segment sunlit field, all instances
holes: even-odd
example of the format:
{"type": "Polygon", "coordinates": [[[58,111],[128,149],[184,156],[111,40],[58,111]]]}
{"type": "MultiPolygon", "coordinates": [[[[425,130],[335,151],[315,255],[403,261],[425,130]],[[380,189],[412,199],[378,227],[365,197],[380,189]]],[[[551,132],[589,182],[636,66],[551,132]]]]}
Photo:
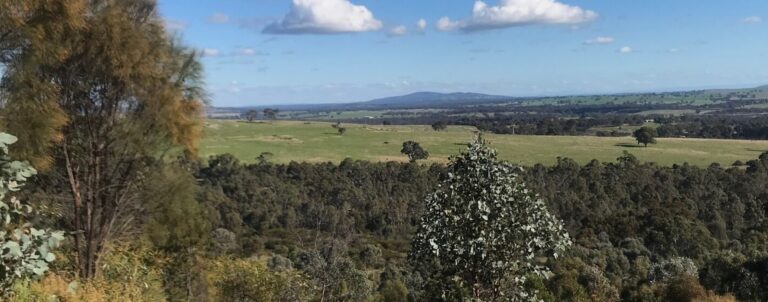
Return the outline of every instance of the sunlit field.
{"type": "MultiPolygon", "coordinates": [[[[291,121],[255,122],[208,120],[205,129],[205,137],[200,147],[200,156],[205,157],[216,154],[231,153],[244,162],[254,162],[260,154],[266,153],[270,161],[283,163],[293,161],[322,162],[328,161],[337,162],[347,158],[375,161],[407,161],[406,157],[399,153],[403,142],[410,140],[418,142],[430,153],[430,162],[445,162],[451,155],[456,154],[475,137],[475,129],[471,127],[453,126],[444,131],[436,132],[427,125],[399,126],[379,126],[342,124],[348,130],[342,136],[328,123],[291,121]]],[[[520,136],[485,134],[485,138],[489,140],[502,158],[514,163],[529,165],[538,163],[551,164],[559,157],[569,157],[583,164],[593,159],[612,162],[626,150],[644,161],[652,161],[664,165],[688,163],[703,166],[716,162],[727,166],[738,160],[744,161],[757,158],[762,152],[768,151],[768,141],[660,138],[657,144],[645,148],[636,144],[632,137],[555,136],[520,136]]]]}

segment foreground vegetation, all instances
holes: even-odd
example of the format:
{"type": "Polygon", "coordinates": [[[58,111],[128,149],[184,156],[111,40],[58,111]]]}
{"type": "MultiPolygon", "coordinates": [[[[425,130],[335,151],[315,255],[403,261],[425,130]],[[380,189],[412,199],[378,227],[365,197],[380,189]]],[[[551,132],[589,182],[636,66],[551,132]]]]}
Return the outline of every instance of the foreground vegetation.
{"type": "MultiPolygon", "coordinates": [[[[495,152],[467,127],[387,127],[294,122],[247,123],[210,121],[202,153],[196,153],[203,124],[201,112],[205,96],[197,54],[170,38],[152,0],[0,0],[0,99],[3,129],[19,136],[0,133],[0,259],[0,299],[12,301],[526,301],[764,301],[768,295],[768,157],[764,142],[660,139],[659,144],[639,149],[631,138],[488,136],[510,163],[499,160],[495,152]],[[625,151],[630,149],[646,160],[664,164],[645,163],[625,151]],[[397,154],[402,146],[413,162],[397,154]],[[735,159],[746,161],[737,167],[727,167],[735,159]],[[574,151],[574,160],[558,156],[574,151]],[[437,161],[418,162],[429,154],[437,161]],[[708,164],[713,158],[725,164],[708,164]]],[[[264,111],[271,120],[277,111],[264,111]]]]}
{"type": "MultiPolygon", "coordinates": [[[[246,162],[256,162],[258,157],[266,152],[265,158],[274,162],[285,163],[293,161],[323,162],[328,161],[339,162],[346,158],[374,161],[408,161],[407,157],[400,153],[403,142],[412,141],[420,143],[430,154],[429,161],[446,163],[448,157],[461,151],[475,135],[475,128],[462,126],[452,126],[442,131],[435,131],[429,126],[378,126],[343,124],[347,130],[342,136],[328,123],[317,122],[277,121],[251,123],[240,121],[208,120],[200,147],[201,156],[229,153],[246,162]]],[[[714,162],[727,166],[737,161],[746,161],[768,150],[768,141],[660,138],[658,144],[643,148],[631,137],[544,136],[485,135],[499,153],[500,157],[517,164],[532,165],[539,163],[551,164],[556,162],[558,157],[569,157],[584,165],[591,160],[610,161],[618,157],[625,151],[629,151],[643,161],[651,161],[668,166],[687,162],[695,165],[706,166],[714,162]]]]}

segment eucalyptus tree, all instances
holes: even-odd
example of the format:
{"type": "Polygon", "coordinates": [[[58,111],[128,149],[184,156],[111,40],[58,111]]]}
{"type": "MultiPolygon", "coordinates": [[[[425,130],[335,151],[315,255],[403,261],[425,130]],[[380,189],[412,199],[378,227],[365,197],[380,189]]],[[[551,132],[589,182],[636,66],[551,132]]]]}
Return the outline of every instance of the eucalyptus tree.
{"type": "Polygon", "coordinates": [[[250,110],[246,112],[245,111],[244,116],[249,122],[253,122],[258,116],[258,111],[256,110],[250,110]]]}
{"type": "Polygon", "coordinates": [[[401,150],[401,154],[407,155],[411,163],[415,162],[418,160],[423,160],[429,158],[429,153],[417,142],[409,141],[404,142],[401,150]]]}
{"type": "Polygon", "coordinates": [[[266,108],[263,111],[263,113],[264,117],[272,120],[276,119],[279,112],[279,110],[278,109],[266,108]]]}
{"type": "Polygon", "coordinates": [[[637,140],[638,144],[643,144],[646,148],[650,144],[656,144],[656,139],[655,139],[658,135],[656,129],[646,126],[644,126],[633,132],[633,137],[637,140]]]}
{"type": "Polygon", "coordinates": [[[561,221],[551,214],[543,200],[526,187],[518,174],[519,170],[507,163],[498,160],[495,152],[481,138],[469,146],[468,150],[451,160],[446,176],[433,192],[426,197],[426,209],[414,240],[410,259],[415,268],[431,282],[425,282],[433,298],[453,300],[468,298],[490,301],[526,301],[535,299],[535,294],[527,291],[524,285],[528,276],[549,277],[549,269],[541,263],[542,259],[555,258],[572,243],[561,221]]]}
{"type": "Polygon", "coordinates": [[[21,143],[16,148],[23,157],[49,170],[51,177],[66,185],[69,196],[76,257],[80,276],[86,278],[95,276],[100,258],[109,241],[136,230],[138,225],[135,214],[141,207],[143,181],[158,156],[170,150],[184,149],[187,155],[194,154],[202,129],[201,117],[205,96],[202,79],[202,69],[196,53],[178,44],[166,32],[154,1],[83,0],[31,1],[0,0],[0,7],[14,9],[0,14],[0,24],[17,24],[2,41],[4,67],[2,81],[3,124],[5,128],[19,135],[21,143]]]}

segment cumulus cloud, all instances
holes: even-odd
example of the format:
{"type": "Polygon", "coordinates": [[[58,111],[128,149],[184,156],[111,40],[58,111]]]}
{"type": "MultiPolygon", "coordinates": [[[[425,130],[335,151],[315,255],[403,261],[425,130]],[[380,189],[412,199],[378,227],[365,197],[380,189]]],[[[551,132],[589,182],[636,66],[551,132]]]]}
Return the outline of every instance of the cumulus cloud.
{"type": "Polygon", "coordinates": [[[402,36],[407,34],[408,30],[406,26],[401,25],[399,26],[393,27],[389,32],[388,36],[402,36]]]}
{"type": "Polygon", "coordinates": [[[469,32],[538,24],[573,25],[587,23],[594,20],[599,16],[596,12],[575,6],[569,5],[553,0],[501,0],[497,6],[491,6],[482,0],[477,0],[474,5],[471,18],[463,21],[452,21],[446,17],[442,28],[460,29],[469,32]]]}
{"type": "Polygon", "coordinates": [[[167,30],[172,31],[181,31],[185,29],[187,25],[184,22],[175,20],[166,19],[165,21],[164,19],[164,25],[167,30]]]}
{"type": "Polygon", "coordinates": [[[604,36],[599,36],[592,39],[587,40],[583,43],[586,45],[610,44],[612,43],[616,40],[612,37],[604,36]]]}
{"type": "Polygon", "coordinates": [[[252,48],[240,48],[235,50],[232,54],[234,56],[265,56],[269,54],[267,53],[259,51],[258,51],[252,48]]]}
{"type": "Polygon", "coordinates": [[[360,5],[356,5],[347,0],[293,0],[290,11],[279,21],[270,24],[264,28],[263,32],[269,34],[323,34],[344,33],[361,32],[378,30],[382,28],[382,22],[376,19],[373,14],[367,7],[360,5]]]}
{"type": "Polygon", "coordinates": [[[201,52],[204,57],[216,57],[221,55],[221,51],[219,49],[211,48],[206,48],[201,50],[201,52]]]}
{"type": "Polygon", "coordinates": [[[426,28],[428,24],[426,20],[425,19],[421,19],[416,22],[416,26],[419,31],[423,31],[427,29],[426,28]]]}
{"type": "Polygon", "coordinates": [[[632,48],[628,46],[625,46],[618,49],[618,50],[619,53],[626,54],[634,52],[632,48]]]}
{"type": "Polygon", "coordinates": [[[443,17],[438,20],[436,24],[436,29],[440,31],[452,31],[457,29],[461,27],[462,25],[457,21],[453,21],[449,18],[447,17],[443,17]]]}
{"type": "Polygon", "coordinates": [[[756,16],[750,16],[748,17],[744,17],[746,18],[742,19],[742,23],[749,24],[755,24],[760,23],[763,21],[762,17],[756,16]]]}

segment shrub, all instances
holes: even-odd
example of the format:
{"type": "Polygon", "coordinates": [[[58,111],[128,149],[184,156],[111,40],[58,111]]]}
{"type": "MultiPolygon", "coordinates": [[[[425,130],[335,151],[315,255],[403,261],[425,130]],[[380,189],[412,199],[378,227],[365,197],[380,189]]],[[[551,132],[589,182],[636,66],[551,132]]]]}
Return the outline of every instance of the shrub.
{"type": "Polygon", "coordinates": [[[64,232],[35,228],[30,222],[36,213],[31,205],[18,199],[10,194],[20,190],[29,179],[38,172],[26,162],[14,161],[8,154],[9,146],[17,141],[16,137],[5,133],[0,133],[0,265],[0,293],[4,296],[10,293],[10,288],[16,280],[29,278],[36,279],[42,278],[49,268],[48,264],[57,259],[52,250],[57,247],[64,238],[64,232]]]}
{"type": "Polygon", "coordinates": [[[216,291],[213,295],[217,301],[262,301],[266,302],[277,301],[307,301],[310,297],[310,284],[304,276],[294,271],[276,272],[270,272],[264,264],[256,261],[225,258],[212,261],[209,274],[210,283],[214,285],[216,291]]]}

